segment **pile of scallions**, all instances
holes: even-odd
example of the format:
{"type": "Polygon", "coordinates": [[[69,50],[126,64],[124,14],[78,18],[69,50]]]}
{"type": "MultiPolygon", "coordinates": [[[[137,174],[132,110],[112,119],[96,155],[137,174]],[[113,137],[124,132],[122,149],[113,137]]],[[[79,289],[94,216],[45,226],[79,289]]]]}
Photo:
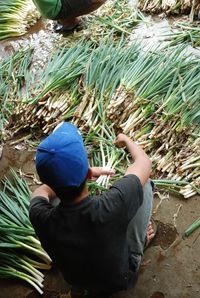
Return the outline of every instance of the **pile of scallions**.
{"type": "Polygon", "coordinates": [[[92,143],[100,136],[108,139],[107,127],[112,127],[115,135],[121,131],[137,141],[146,151],[152,159],[154,168],[154,176],[160,180],[170,180],[176,182],[176,187],[172,187],[172,183],[163,182],[162,188],[168,188],[175,193],[179,193],[187,198],[199,192],[200,161],[199,114],[199,96],[200,64],[198,58],[187,56],[184,52],[185,47],[181,46],[156,52],[153,48],[144,51],[138,41],[128,44],[122,36],[116,43],[111,36],[102,40],[97,46],[91,42],[85,43],[80,40],[71,47],[63,47],[55,52],[49,60],[48,65],[37,74],[40,78],[39,82],[32,74],[31,85],[29,79],[23,88],[22,99],[14,111],[12,116],[18,121],[11,122],[14,131],[36,129],[40,126],[45,134],[49,133],[59,122],[65,119],[73,122],[81,129],[83,133],[87,132],[91,137],[86,134],[86,138],[92,143]]]}
{"type": "Polygon", "coordinates": [[[15,52],[4,59],[0,60],[0,139],[3,138],[4,130],[4,126],[8,123],[10,115],[12,115],[12,112],[18,104],[22,95],[21,93],[23,89],[25,82],[25,77],[32,61],[32,57],[33,49],[29,47],[15,52]]]}
{"type": "Polygon", "coordinates": [[[0,0],[0,40],[6,39],[11,37],[20,36],[26,33],[28,28],[34,24],[40,17],[39,13],[36,9],[32,1],[33,0],[5,0],[7,1],[0,0]]]}
{"type": "Polygon", "coordinates": [[[14,170],[11,170],[13,183],[7,178],[2,181],[3,188],[0,192],[0,278],[18,278],[25,281],[31,285],[41,294],[42,294],[44,275],[39,269],[51,269],[51,260],[45,251],[43,250],[39,241],[36,237],[34,230],[30,222],[28,214],[28,210],[30,199],[30,191],[25,180],[21,179],[14,170]]]}
{"type": "Polygon", "coordinates": [[[196,15],[197,15],[199,11],[200,7],[199,1],[197,0],[192,1],[186,0],[164,0],[160,1],[154,0],[139,0],[138,2],[138,6],[142,11],[154,13],[159,13],[164,12],[167,14],[173,14],[190,13],[191,17],[192,21],[195,14],[196,15]]]}
{"type": "Polygon", "coordinates": [[[190,22],[176,22],[178,23],[174,23],[174,25],[173,32],[169,33],[162,34],[162,37],[164,37],[164,40],[168,40],[169,42],[169,46],[174,46],[180,44],[188,44],[192,46],[193,47],[199,47],[200,45],[200,22],[188,23],[190,22]]]}

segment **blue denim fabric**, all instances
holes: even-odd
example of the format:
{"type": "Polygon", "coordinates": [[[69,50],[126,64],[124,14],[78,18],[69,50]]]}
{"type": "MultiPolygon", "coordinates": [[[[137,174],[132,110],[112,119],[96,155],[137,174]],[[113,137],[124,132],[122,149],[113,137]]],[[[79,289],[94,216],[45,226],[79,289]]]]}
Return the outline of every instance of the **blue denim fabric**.
{"type": "Polygon", "coordinates": [[[134,266],[139,267],[143,253],[146,239],[146,235],[148,224],[150,220],[152,212],[153,198],[153,188],[152,181],[149,179],[143,188],[143,202],[141,206],[134,217],[130,222],[127,229],[127,238],[128,242],[131,252],[131,258],[134,265],[134,266]]]}

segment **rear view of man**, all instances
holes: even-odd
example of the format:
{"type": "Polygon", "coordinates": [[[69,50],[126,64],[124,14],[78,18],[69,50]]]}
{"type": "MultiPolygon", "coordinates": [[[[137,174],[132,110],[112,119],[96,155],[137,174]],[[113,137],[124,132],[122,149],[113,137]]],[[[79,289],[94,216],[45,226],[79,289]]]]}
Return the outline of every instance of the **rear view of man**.
{"type": "Polygon", "coordinates": [[[58,20],[58,22],[54,28],[56,32],[61,32],[70,34],[76,29],[80,22],[79,17],[83,15],[88,14],[97,9],[103,4],[104,4],[106,0],[32,0],[40,12],[43,17],[54,20],[58,20]]]}
{"type": "Polygon", "coordinates": [[[153,225],[149,223],[152,206],[152,188],[148,179],[151,171],[151,162],[143,150],[124,134],[119,134],[115,142],[117,147],[126,146],[135,162],[128,168],[124,176],[113,184],[108,191],[104,192],[100,195],[89,195],[86,180],[104,175],[114,175],[114,171],[101,168],[89,168],[87,157],[80,131],[73,125],[65,122],[59,126],[39,145],[36,155],[36,168],[41,180],[44,184],[33,192],[30,207],[30,219],[43,247],[61,271],[66,281],[72,285],[72,297],[77,297],[75,292],[91,293],[86,297],[110,297],[114,292],[127,289],[134,286],[137,280],[138,270],[144,249],[154,235],[153,225]],[[61,202],[55,207],[52,202],[58,196],[61,202]]]}

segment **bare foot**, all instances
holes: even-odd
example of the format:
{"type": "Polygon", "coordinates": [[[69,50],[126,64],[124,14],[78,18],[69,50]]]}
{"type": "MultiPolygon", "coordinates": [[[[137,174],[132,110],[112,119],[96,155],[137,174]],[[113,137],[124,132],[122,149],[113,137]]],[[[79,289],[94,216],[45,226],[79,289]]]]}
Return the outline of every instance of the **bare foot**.
{"type": "Polygon", "coordinates": [[[154,228],[152,222],[150,221],[147,228],[147,241],[146,245],[147,247],[153,238],[154,238],[155,234],[154,228]]]}

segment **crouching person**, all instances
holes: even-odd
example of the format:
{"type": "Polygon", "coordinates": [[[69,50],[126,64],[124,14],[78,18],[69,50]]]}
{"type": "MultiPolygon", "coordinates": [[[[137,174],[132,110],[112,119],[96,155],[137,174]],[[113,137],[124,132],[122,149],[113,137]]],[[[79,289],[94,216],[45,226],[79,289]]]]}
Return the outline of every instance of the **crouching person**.
{"type": "Polygon", "coordinates": [[[48,19],[56,20],[58,21],[54,28],[56,32],[66,33],[70,34],[77,28],[80,22],[79,16],[91,13],[97,9],[107,1],[105,0],[32,0],[40,12],[42,16],[48,19]]]}
{"type": "Polygon", "coordinates": [[[152,203],[152,189],[148,179],[151,171],[151,161],[142,149],[124,134],[119,134],[114,142],[117,147],[126,146],[134,160],[133,164],[127,168],[125,175],[113,184],[110,189],[99,195],[90,195],[88,190],[86,180],[105,175],[114,175],[114,171],[101,168],[90,168],[81,135],[78,129],[72,124],[65,122],[60,125],[45,139],[38,146],[36,154],[36,169],[43,184],[33,192],[29,210],[30,214],[30,219],[37,235],[43,247],[63,274],[64,279],[72,286],[72,297],[77,297],[78,293],[85,295],[89,293],[87,297],[109,297],[115,292],[133,287],[137,280],[138,270],[145,246],[154,236],[153,226],[150,222],[152,203]],[[52,203],[58,196],[59,202],[56,206],[52,203]]]}

